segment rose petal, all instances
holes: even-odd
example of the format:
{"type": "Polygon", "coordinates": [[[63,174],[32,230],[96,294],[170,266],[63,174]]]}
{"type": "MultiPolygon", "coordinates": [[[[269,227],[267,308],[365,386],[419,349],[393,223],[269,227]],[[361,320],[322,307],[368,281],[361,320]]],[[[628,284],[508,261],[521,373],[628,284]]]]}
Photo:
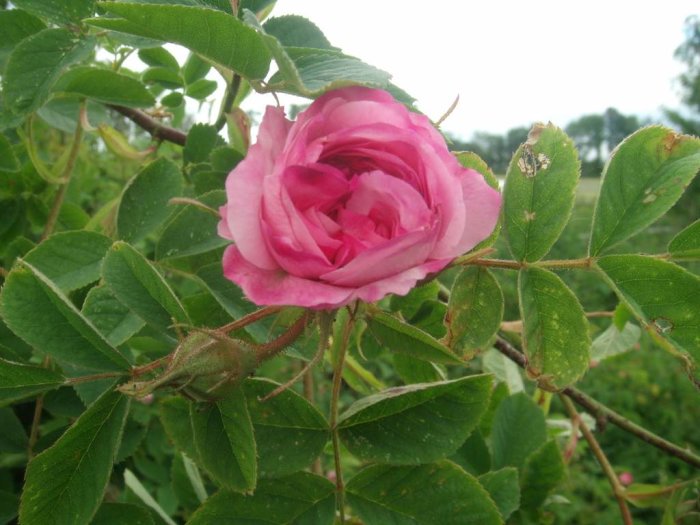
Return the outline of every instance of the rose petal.
{"type": "Polygon", "coordinates": [[[355,178],[353,191],[345,206],[346,210],[372,218],[378,226],[382,226],[391,232],[391,237],[396,237],[408,232],[424,227],[431,223],[431,214],[422,195],[410,184],[400,179],[379,171],[373,171],[361,175],[355,178]]]}
{"type": "Polygon", "coordinates": [[[223,263],[224,275],[229,279],[239,285],[247,297],[253,302],[259,305],[293,305],[318,309],[337,308],[352,301],[352,290],[294,276],[280,270],[267,270],[254,265],[244,258],[236,246],[229,246],[224,253],[223,263]]]}
{"type": "Polygon", "coordinates": [[[463,233],[453,252],[453,256],[458,256],[470,250],[480,242],[485,239],[492,233],[498,222],[502,199],[501,194],[495,189],[488,185],[481,174],[471,169],[465,169],[461,180],[467,218],[463,233]]]}
{"type": "Polygon", "coordinates": [[[260,267],[270,269],[278,268],[278,264],[267,249],[261,226],[261,209],[263,194],[263,183],[265,176],[271,172],[276,155],[282,150],[291,123],[285,117],[282,108],[267,107],[261,126],[257,143],[250,148],[247,155],[229,175],[226,181],[226,188],[228,203],[221,211],[225,213],[221,221],[225,223],[218,230],[230,235],[246,259],[260,267]]]}
{"type": "Polygon", "coordinates": [[[357,256],[344,266],[320,276],[322,280],[338,286],[361,287],[375,281],[381,280],[400,273],[414,266],[420,265],[428,259],[435,243],[435,230],[438,228],[434,227],[418,231],[411,232],[382,244],[361,252],[357,256]]]}
{"type": "Polygon", "coordinates": [[[399,273],[365,285],[357,289],[353,294],[353,299],[358,299],[367,302],[373,302],[381,299],[389,294],[406,295],[421,280],[430,274],[441,270],[448,265],[451,259],[444,259],[440,260],[432,260],[415,267],[407,269],[399,273]]]}
{"type": "Polygon", "coordinates": [[[284,184],[280,177],[267,177],[263,183],[264,201],[262,215],[265,226],[263,230],[268,249],[280,267],[292,274],[306,278],[313,278],[332,269],[332,264],[314,238],[300,210],[296,208],[284,184]]]}

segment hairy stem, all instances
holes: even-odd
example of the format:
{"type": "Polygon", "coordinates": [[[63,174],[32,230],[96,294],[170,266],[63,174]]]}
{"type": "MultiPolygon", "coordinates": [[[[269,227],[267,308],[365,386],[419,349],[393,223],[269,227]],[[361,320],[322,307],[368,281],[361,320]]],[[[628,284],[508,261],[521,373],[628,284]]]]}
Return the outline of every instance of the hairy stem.
{"type": "Polygon", "coordinates": [[[267,306],[248,314],[241,318],[225,325],[216,330],[223,333],[229,333],[277,313],[284,308],[281,306],[267,306]]]}
{"type": "Polygon", "coordinates": [[[607,477],[619,506],[624,525],[633,525],[632,517],[625,498],[625,489],[621,484],[615,472],[602,449],[593,434],[581,418],[571,400],[565,395],[561,395],[560,397],[573,422],[577,424],[597,460],[607,477]]]}
{"type": "Polygon", "coordinates": [[[341,525],[345,523],[345,509],[344,486],[340,453],[340,447],[339,434],[337,426],[339,400],[342,381],[342,376],[349,339],[351,334],[354,320],[350,315],[345,325],[340,343],[336,362],[334,368],[331,397],[330,416],[330,425],[332,436],[332,442],[334,454],[334,460],[336,483],[336,503],[341,525]]]}
{"type": "Polygon", "coordinates": [[[292,343],[299,338],[313,317],[309,312],[304,312],[290,328],[277,338],[267,343],[259,345],[254,345],[256,353],[256,362],[259,364],[268,359],[273,357],[288,347],[292,343]]]}
{"type": "MultiPolygon", "coordinates": [[[[700,469],[700,457],[685,449],[673,443],[634,423],[623,416],[574,387],[567,387],[561,393],[592,414],[602,426],[608,421],[623,430],[635,436],[670,455],[675,457],[696,468],[700,469]]],[[[498,338],[494,345],[499,351],[508,357],[522,368],[526,368],[527,362],[526,356],[502,338],[498,338]]]]}
{"type": "Polygon", "coordinates": [[[139,110],[114,104],[108,104],[107,106],[128,118],[140,127],[146,131],[154,138],[168,141],[172,143],[184,146],[186,142],[187,135],[180,130],[163,125],[162,123],[143,112],[139,110]]]}
{"type": "MultiPolygon", "coordinates": [[[[58,190],[41,236],[41,240],[44,240],[51,235],[56,225],[65,197],[75,165],[80,148],[83,132],[84,131],[79,120],[76,124],[76,128],[68,158],[65,166],[60,178],[62,182],[58,190]]],[[[80,111],[83,115],[86,106],[82,105],[80,111]]]]}
{"type": "Polygon", "coordinates": [[[105,373],[69,378],[67,378],[64,383],[66,385],[72,385],[95,381],[103,379],[124,377],[128,374],[117,372],[109,372],[105,373]]]}

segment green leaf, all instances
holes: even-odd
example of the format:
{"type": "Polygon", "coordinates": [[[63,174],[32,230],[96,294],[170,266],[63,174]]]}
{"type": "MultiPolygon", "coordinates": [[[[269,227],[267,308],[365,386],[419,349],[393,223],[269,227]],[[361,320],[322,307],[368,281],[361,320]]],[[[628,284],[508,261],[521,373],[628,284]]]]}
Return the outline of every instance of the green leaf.
{"type": "Polygon", "coordinates": [[[149,66],[154,67],[164,67],[178,72],[180,68],[178,61],[172,54],[163,47],[154,47],[152,48],[146,48],[138,50],[138,55],[139,59],[149,66]]]}
{"type": "Polygon", "coordinates": [[[404,383],[408,384],[415,383],[425,383],[442,381],[446,379],[444,372],[435,364],[428,361],[419,360],[405,354],[397,353],[393,353],[392,358],[395,370],[404,383]]]}
{"type": "Polygon", "coordinates": [[[587,370],[590,359],[589,351],[591,343],[585,314],[575,295],[555,273],[544,269],[531,267],[520,271],[518,285],[521,316],[523,320],[523,347],[528,360],[527,370],[531,377],[536,378],[540,387],[546,390],[560,390],[578,380],[587,370]]]}
{"type": "Polygon", "coordinates": [[[0,10],[0,27],[3,27],[3,37],[0,43],[0,56],[3,56],[10,52],[20,41],[46,28],[46,26],[40,19],[22,9],[0,10]]]}
{"type": "Polygon", "coordinates": [[[109,70],[86,66],[81,66],[69,70],[58,79],[53,91],[73,94],[92,99],[107,104],[115,104],[133,107],[147,107],[155,105],[155,99],[141,82],[131,77],[109,70]]]}
{"type": "Polygon", "coordinates": [[[273,36],[285,47],[303,47],[308,48],[331,49],[332,46],[323,33],[313,22],[299,15],[283,15],[285,16],[276,17],[269,19],[263,26],[266,33],[273,36]]]}
{"type": "Polygon", "coordinates": [[[83,19],[93,15],[95,0],[62,0],[58,1],[36,0],[13,0],[13,5],[30,12],[35,15],[60,24],[80,23],[83,19]]]}
{"type": "Polygon", "coordinates": [[[535,124],[529,134],[526,142],[518,148],[508,167],[503,195],[504,224],[510,251],[517,260],[532,262],[539,260],[547,254],[567,223],[573,207],[576,189],[580,174],[580,164],[577,152],[571,139],[560,129],[551,124],[535,124]]]}
{"type": "Polygon", "coordinates": [[[19,503],[19,496],[11,492],[4,490],[0,490],[0,523],[6,524],[7,523],[11,523],[18,513],[19,503]]]}
{"type": "Polygon", "coordinates": [[[696,362],[700,364],[700,278],[672,263],[654,258],[638,255],[613,255],[600,258],[597,264],[603,275],[621,300],[625,302],[635,315],[642,323],[673,343],[679,349],[689,354],[696,362]]]}
{"type": "Polygon", "coordinates": [[[404,322],[389,314],[376,310],[367,317],[367,324],[371,334],[376,338],[378,342],[393,351],[404,353],[417,359],[439,363],[452,364],[462,364],[461,360],[444,345],[430,335],[415,327],[404,322]]]}
{"type": "MultiPolygon", "coordinates": [[[[257,309],[252,303],[245,298],[241,289],[223,276],[222,268],[221,264],[217,262],[203,267],[198,270],[196,276],[200,278],[203,284],[216,300],[232,318],[237,319],[257,309]]],[[[269,336],[269,331],[264,323],[254,323],[246,326],[245,330],[259,342],[266,341],[269,336]]]]}
{"type": "Polygon", "coordinates": [[[190,129],[188,133],[186,143],[183,152],[183,159],[185,164],[191,164],[200,163],[208,161],[211,151],[217,146],[224,144],[215,126],[203,124],[195,124],[190,129]]]}
{"type": "Polygon", "coordinates": [[[204,487],[204,482],[198,469],[193,461],[188,458],[184,453],[174,455],[170,475],[172,488],[180,506],[184,511],[185,515],[189,515],[196,509],[206,500],[208,496],[204,487]],[[198,491],[196,494],[193,484],[193,480],[191,480],[185,467],[185,460],[190,465],[190,469],[193,469],[197,476],[197,485],[203,492],[200,498],[198,491]]]}
{"type": "Polygon", "coordinates": [[[186,95],[197,100],[204,100],[215,92],[218,86],[217,82],[213,80],[199,79],[188,85],[185,91],[186,95]]]}
{"type": "Polygon", "coordinates": [[[176,108],[182,105],[184,101],[183,95],[179,92],[173,91],[168,94],[162,98],[161,97],[160,103],[165,106],[171,108],[176,108]]]}
{"type": "Polygon", "coordinates": [[[154,521],[149,511],[144,507],[126,503],[115,503],[105,502],[100,507],[92,522],[93,525],[122,525],[127,523],[130,525],[154,525],[154,521]]]}
{"type": "Polygon", "coordinates": [[[181,397],[170,397],[159,403],[159,417],[167,435],[177,448],[195,460],[199,460],[198,454],[195,446],[194,439],[193,430],[190,418],[190,403],[181,397]]]}
{"type": "Polygon", "coordinates": [[[638,131],[623,141],[615,150],[603,174],[602,183],[594,214],[589,251],[590,255],[595,256],[636,233],[655,221],[671,208],[700,169],[700,138],[681,135],[670,129],[659,126],[649,126],[638,131]]]}
{"type": "Polygon", "coordinates": [[[632,348],[639,340],[641,333],[641,329],[636,325],[632,323],[626,323],[621,332],[613,323],[592,342],[591,351],[591,359],[597,362],[620,354],[632,349],[632,348]]]}
{"type": "Polygon", "coordinates": [[[495,413],[491,433],[491,438],[493,458],[493,469],[497,470],[507,466],[522,467],[528,457],[545,442],[547,435],[545,420],[542,410],[524,393],[519,393],[503,400],[499,405],[495,413]]]}
{"type": "Polygon", "coordinates": [[[258,470],[260,477],[281,477],[307,467],[322,451],[329,438],[328,424],[317,408],[290,388],[280,394],[266,401],[259,400],[279,386],[276,382],[261,378],[247,380],[244,385],[250,416],[253,424],[258,451],[258,470]]]}
{"type": "Polygon", "coordinates": [[[184,81],[188,85],[200,79],[204,78],[211,69],[211,65],[207,62],[200,58],[198,54],[191,52],[188,57],[182,69],[182,73],[184,81]]]}
{"type": "Polygon", "coordinates": [[[0,298],[0,311],[9,328],[32,346],[56,359],[62,366],[69,365],[91,371],[124,371],[129,369],[129,363],[96,329],[76,308],[70,300],[43,274],[27,263],[21,263],[7,276],[0,298]]]}
{"type": "Polygon", "coordinates": [[[668,251],[674,259],[693,258],[700,258],[700,218],[680,232],[671,240],[668,246],[668,251]]]}
{"type": "Polygon", "coordinates": [[[475,478],[451,462],[445,460],[432,464],[416,466],[392,466],[378,465],[367,467],[350,480],[347,486],[347,500],[360,519],[369,524],[416,525],[473,524],[486,525],[503,523],[496,506],[475,478]]]}
{"type": "Polygon", "coordinates": [[[126,487],[133,492],[136,497],[142,501],[145,505],[149,507],[168,525],[177,525],[150,494],[137,477],[128,468],[124,470],[124,479],[126,487]]]}
{"type": "Polygon", "coordinates": [[[473,356],[476,350],[484,348],[500,328],[504,306],[503,295],[496,279],[488,269],[478,266],[468,266],[462,270],[456,278],[451,290],[445,322],[447,329],[446,344],[460,355],[468,357],[473,356]]]}
{"type": "Polygon", "coordinates": [[[103,275],[104,279],[120,302],[129,308],[148,324],[160,331],[168,334],[172,333],[168,329],[173,323],[190,324],[189,319],[181,303],[168,284],[149,261],[128,244],[118,240],[108,252],[103,264],[103,275]]]}
{"type": "Polygon", "coordinates": [[[118,210],[117,223],[118,237],[129,242],[136,242],[144,238],[164,222],[172,214],[172,208],[168,207],[169,199],[182,195],[183,180],[178,167],[172,161],[161,158],[150,163],[132,178],[124,190],[118,210]]]}
{"type": "Polygon", "coordinates": [[[550,492],[565,478],[566,470],[561,453],[555,441],[550,440],[539,448],[527,459],[522,472],[521,489],[522,487],[521,504],[522,509],[533,510],[538,509],[545,501],[550,492]]]}
{"type": "Polygon", "coordinates": [[[224,487],[239,491],[252,490],[256,487],[256,445],[251,420],[243,391],[239,388],[233,391],[224,399],[218,401],[214,404],[191,404],[190,411],[193,431],[194,443],[202,466],[218,484],[224,487]]]}
{"type": "Polygon", "coordinates": [[[92,25],[179,44],[222,66],[230,69],[249,79],[261,79],[266,76],[270,63],[270,54],[257,33],[238,19],[218,10],[174,5],[155,5],[114,2],[100,2],[100,6],[109,12],[122,17],[122,19],[97,18],[87,21],[92,25]]]}
{"type": "Polygon", "coordinates": [[[480,429],[475,429],[460,448],[449,459],[456,463],[470,473],[476,475],[481,475],[491,470],[491,455],[480,429]]]}
{"type": "Polygon", "coordinates": [[[246,523],[253,524],[290,525],[295,524],[332,525],[335,515],[335,486],[325,478],[306,472],[299,472],[282,478],[261,480],[253,494],[247,495],[222,491],[209,498],[190,518],[187,525],[240,525],[246,523]]]}
{"type": "Polygon", "coordinates": [[[150,67],[143,73],[141,78],[144,83],[150,84],[154,83],[169,89],[176,89],[184,87],[184,83],[178,71],[174,71],[171,69],[163,67],[150,67]]]}
{"type": "Polygon", "coordinates": [[[117,299],[109,286],[99,285],[90,289],[83,303],[82,313],[110,343],[116,347],[124,343],[143,328],[146,323],[117,299]]]}
{"type": "Polygon", "coordinates": [[[35,366],[31,366],[2,359],[0,359],[0,407],[22,399],[35,396],[37,394],[60,387],[63,383],[64,379],[62,375],[49,369],[35,366]]]}
{"type": "MultiPolygon", "coordinates": [[[[186,205],[166,224],[156,246],[156,259],[162,260],[189,256],[207,252],[229,244],[229,241],[219,236],[217,232],[217,225],[220,219],[195,205],[186,205]]],[[[197,197],[197,200],[211,208],[217,209],[226,202],[226,193],[222,190],[216,190],[197,197]]]]}
{"type": "Polygon", "coordinates": [[[4,104],[11,112],[20,116],[24,116],[36,110],[45,102],[54,83],[64,69],[71,64],[86,59],[92,51],[95,43],[94,38],[82,38],[67,30],[51,28],[41,31],[21,41],[10,54],[3,77],[3,92],[4,104]]]}
{"type": "MultiPolygon", "coordinates": [[[[276,50],[274,44],[271,51],[280,68],[279,72],[275,73],[269,82],[276,90],[311,98],[315,98],[328,91],[352,85],[360,85],[381,88],[387,87],[391,75],[354,57],[342,54],[338,51],[307,48],[295,48],[289,47],[276,50]]],[[[269,46],[271,36],[267,35],[266,42],[269,46]]]]}
{"type": "Polygon", "coordinates": [[[28,437],[21,421],[20,421],[12,407],[2,407],[0,410],[0,428],[2,428],[0,435],[0,460],[4,461],[8,454],[21,455],[23,465],[26,461],[26,452],[28,441],[28,437]]]}
{"type": "Polygon", "coordinates": [[[20,521],[27,525],[57,523],[87,524],[98,509],[105,491],[128,411],[129,399],[116,392],[108,392],[89,407],[55,444],[34,458],[28,465],[25,484],[20,507],[20,521]]]}
{"type": "Polygon", "coordinates": [[[516,510],[520,507],[520,487],[518,481],[518,470],[512,467],[506,467],[499,470],[486,473],[478,478],[479,482],[487,491],[497,506],[501,516],[505,521],[516,510]]]}
{"type": "Polygon", "coordinates": [[[524,391],[524,384],[519,367],[507,357],[494,348],[491,348],[482,355],[482,366],[484,372],[492,373],[497,380],[505,384],[508,388],[509,393],[513,394],[524,391]]]}
{"type": "Polygon", "coordinates": [[[20,166],[11,144],[4,135],[0,134],[0,171],[9,171],[14,172],[18,170],[20,166]]]}
{"type": "Polygon", "coordinates": [[[349,451],[360,459],[395,464],[421,464],[444,458],[457,450],[475,427],[488,406],[491,388],[491,376],[479,375],[444,382],[416,384],[395,388],[361,399],[350,406],[348,410],[339,417],[340,436],[349,451]]]}
{"type": "Polygon", "coordinates": [[[112,242],[108,237],[94,232],[84,231],[71,231],[54,234],[24,256],[25,261],[41,272],[59,288],[65,293],[73,291],[99,280],[102,261],[112,242]]]}

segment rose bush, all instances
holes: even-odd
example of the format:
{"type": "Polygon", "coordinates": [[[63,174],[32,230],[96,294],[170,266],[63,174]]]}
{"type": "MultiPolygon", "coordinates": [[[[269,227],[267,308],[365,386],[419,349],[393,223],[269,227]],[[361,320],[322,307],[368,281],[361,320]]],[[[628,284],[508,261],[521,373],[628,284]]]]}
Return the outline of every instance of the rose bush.
{"type": "Polygon", "coordinates": [[[226,184],[227,202],[221,209],[220,235],[235,242],[226,249],[223,261],[224,275],[241,287],[249,299],[258,304],[334,308],[356,299],[373,302],[391,293],[404,294],[428,274],[442,270],[451,260],[471,249],[490,234],[498,221],[501,197],[477,171],[462,168],[446,146],[445,141],[425,116],[410,112],[385,91],[352,86],[330,92],[313,102],[294,122],[287,120],[281,108],[267,107],[257,141],[243,161],[229,174],[226,184]]]}

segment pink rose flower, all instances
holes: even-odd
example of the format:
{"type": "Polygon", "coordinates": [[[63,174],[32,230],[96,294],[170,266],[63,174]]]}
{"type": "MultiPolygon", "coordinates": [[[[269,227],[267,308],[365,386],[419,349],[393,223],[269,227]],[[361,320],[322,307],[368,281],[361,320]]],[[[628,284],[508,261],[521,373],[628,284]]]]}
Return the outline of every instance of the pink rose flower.
{"type": "Polygon", "coordinates": [[[228,202],[220,210],[219,234],[235,243],[226,249],[223,260],[224,276],[238,284],[250,300],[259,305],[294,305],[319,309],[339,307],[357,299],[372,303],[391,293],[405,295],[421,279],[444,268],[454,258],[470,250],[492,232],[498,220],[501,197],[477,171],[462,168],[446,146],[445,141],[425,116],[412,113],[385,91],[354,86],[329,92],[312,103],[294,122],[287,120],[281,108],[267,107],[256,143],[250,148],[245,159],[229,174],[226,184],[228,202]]]}

